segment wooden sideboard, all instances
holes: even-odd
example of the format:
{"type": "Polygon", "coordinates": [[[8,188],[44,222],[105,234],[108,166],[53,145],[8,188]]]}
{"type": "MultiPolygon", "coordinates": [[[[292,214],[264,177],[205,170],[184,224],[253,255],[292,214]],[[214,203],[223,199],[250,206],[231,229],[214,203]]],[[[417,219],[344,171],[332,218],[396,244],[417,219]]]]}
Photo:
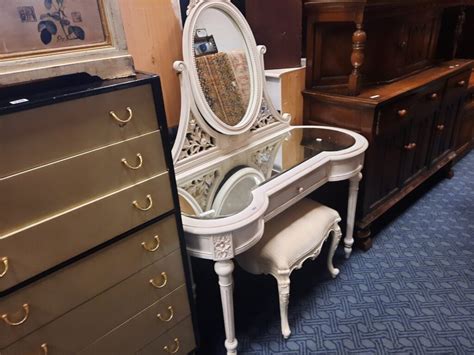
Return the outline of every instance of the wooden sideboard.
{"type": "Polygon", "coordinates": [[[0,353],[5,354],[88,354],[123,353],[163,354],[180,348],[181,353],[186,353],[196,348],[191,316],[189,278],[174,176],[159,77],[139,74],[136,78],[104,81],[98,80],[84,81],[76,77],[55,79],[0,91],[0,147],[2,162],[0,169],[0,315],[0,353]]]}
{"type": "MultiPolygon", "coordinates": [[[[445,26],[445,16],[448,10],[451,17],[453,12],[462,15],[463,7],[471,1],[384,1],[380,0],[346,1],[309,0],[305,2],[307,62],[306,88],[304,92],[304,123],[309,124],[324,124],[351,129],[362,134],[369,140],[370,146],[366,154],[366,162],[359,196],[356,225],[359,245],[366,249],[371,247],[370,228],[372,223],[424,181],[442,168],[449,170],[450,164],[456,156],[455,144],[461,131],[461,118],[471,72],[472,62],[468,60],[442,60],[450,56],[450,51],[440,44],[448,37],[454,41],[459,37],[460,26],[445,26]]],[[[462,16],[458,18],[462,25],[462,16]]]]}

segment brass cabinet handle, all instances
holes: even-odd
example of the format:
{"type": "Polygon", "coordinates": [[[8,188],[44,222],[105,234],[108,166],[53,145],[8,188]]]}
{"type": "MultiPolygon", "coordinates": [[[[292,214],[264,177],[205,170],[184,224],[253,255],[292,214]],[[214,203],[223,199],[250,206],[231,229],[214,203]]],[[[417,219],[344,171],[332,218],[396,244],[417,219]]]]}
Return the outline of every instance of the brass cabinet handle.
{"type": "Polygon", "coordinates": [[[129,164],[126,158],[124,158],[121,160],[124,165],[128,168],[133,170],[137,170],[141,168],[143,164],[143,158],[141,154],[139,153],[136,154],[137,160],[137,165],[133,166],[129,164]]]}
{"type": "Polygon", "coordinates": [[[169,306],[168,308],[169,314],[168,318],[164,318],[161,314],[162,313],[158,313],[157,316],[161,321],[165,322],[169,322],[173,319],[174,315],[174,311],[172,306],[169,306]]]}
{"type": "Polygon", "coordinates": [[[433,93],[430,95],[430,99],[433,100],[433,101],[438,99],[438,93],[433,93]]]}
{"type": "Polygon", "coordinates": [[[162,272],[161,275],[161,280],[162,280],[160,284],[157,284],[155,280],[154,279],[150,279],[149,282],[154,288],[156,288],[160,289],[166,286],[168,281],[168,278],[166,272],[162,272]]]}
{"type": "Polygon", "coordinates": [[[42,351],[43,349],[43,354],[46,355],[48,354],[48,348],[47,343],[43,343],[41,346],[42,351]]]}
{"type": "Polygon", "coordinates": [[[142,246],[146,251],[153,252],[157,251],[160,247],[160,239],[158,235],[155,235],[153,239],[155,240],[155,246],[150,248],[150,247],[147,246],[146,242],[142,242],[141,244],[142,246]]]}
{"type": "Polygon", "coordinates": [[[7,273],[9,268],[9,264],[8,257],[3,257],[2,256],[1,261],[3,264],[3,270],[0,274],[0,278],[3,278],[7,273]]]}
{"type": "Polygon", "coordinates": [[[405,109],[402,109],[397,112],[399,116],[399,117],[403,117],[407,115],[408,113],[409,112],[405,109]]]}
{"type": "Polygon", "coordinates": [[[411,150],[415,149],[416,147],[416,143],[410,143],[404,146],[405,149],[410,151],[411,150]]]}
{"type": "Polygon", "coordinates": [[[119,122],[120,126],[124,126],[125,125],[131,121],[133,117],[133,112],[131,108],[130,107],[126,107],[126,109],[128,113],[128,117],[125,119],[120,119],[114,111],[111,111],[109,112],[110,116],[118,122],[119,122]]]}
{"type": "Polygon", "coordinates": [[[30,312],[29,305],[25,303],[24,305],[23,303],[24,314],[23,318],[20,321],[16,322],[10,321],[8,317],[8,314],[4,314],[1,316],[5,323],[11,326],[18,326],[26,322],[29,316],[29,310],[30,312]]]}
{"type": "Polygon", "coordinates": [[[146,197],[146,198],[148,202],[148,206],[146,207],[142,207],[136,200],[132,202],[133,206],[142,211],[146,211],[150,210],[153,206],[153,202],[152,198],[150,194],[149,193],[146,197]]]}
{"type": "Polygon", "coordinates": [[[464,86],[466,82],[463,80],[460,81],[456,84],[460,87],[463,87],[464,86]]]}
{"type": "Polygon", "coordinates": [[[179,351],[180,347],[179,339],[177,338],[175,338],[174,341],[174,349],[171,350],[168,346],[164,346],[163,350],[171,354],[175,354],[179,351]]]}
{"type": "Polygon", "coordinates": [[[440,124],[436,126],[436,127],[438,131],[443,131],[445,129],[445,125],[444,124],[440,124]]]}

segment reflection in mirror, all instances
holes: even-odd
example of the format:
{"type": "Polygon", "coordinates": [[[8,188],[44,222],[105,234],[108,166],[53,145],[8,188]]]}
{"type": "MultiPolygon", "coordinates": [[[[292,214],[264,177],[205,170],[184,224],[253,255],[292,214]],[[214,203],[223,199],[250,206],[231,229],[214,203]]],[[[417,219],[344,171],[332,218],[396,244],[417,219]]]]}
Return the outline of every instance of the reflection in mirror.
{"type": "Polygon", "coordinates": [[[194,30],[194,42],[193,46],[195,63],[202,91],[206,101],[213,113],[224,123],[230,126],[234,126],[240,123],[248,109],[250,99],[251,85],[247,49],[245,40],[236,23],[223,11],[213,8],[208,8],[202,12],[197,20],[194,30]]]}

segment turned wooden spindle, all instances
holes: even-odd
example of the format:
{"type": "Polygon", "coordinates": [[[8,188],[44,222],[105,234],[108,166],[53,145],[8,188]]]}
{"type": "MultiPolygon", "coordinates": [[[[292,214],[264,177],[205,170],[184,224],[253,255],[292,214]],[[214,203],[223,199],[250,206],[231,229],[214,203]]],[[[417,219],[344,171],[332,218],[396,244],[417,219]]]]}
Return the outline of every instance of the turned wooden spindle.
{"type": "Polygon", "coordinates": [[[356,25],[356,30],[352,37],[352,48],[351,61],[353,68],[352,73],[350,74],[348,87],[349,89],[349,95],[356,96],[360,94],[361,84],[361,77],[360,68],[364,63],[364,59],[365,57],[364,52],[366,40],[367,39],[366,32],[362,28],[362,24],[360,23],[356,25]]]}

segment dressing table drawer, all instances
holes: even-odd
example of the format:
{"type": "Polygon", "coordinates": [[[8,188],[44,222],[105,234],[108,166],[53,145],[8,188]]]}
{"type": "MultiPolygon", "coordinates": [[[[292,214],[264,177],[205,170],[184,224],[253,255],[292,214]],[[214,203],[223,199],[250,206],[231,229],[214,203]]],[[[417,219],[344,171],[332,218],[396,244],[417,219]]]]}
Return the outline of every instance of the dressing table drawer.
{"type": "Polygon", "coordinates": [[[150,84],[129,88],[49,105],[4,115],[0,118],[0,150],[4,158],[0,167],[0,177],[6,176],[51,162],[107,145],[157,130],[158,126],[152,90],[150,84]],[[116,120],[111,112],[120,120],[130,120],[125,124],[116,120]]]}
{"type": "Polygon", "coordinates": [[[189,317],[184,320],[171,329],[154,341],[136,353],[139,355],[154,355],[175,353],[178,354],[187,354],[195,348],[195,340],[193,334],[192,319],[189,317]]]}
{"type": "Polygon", "coordinates": [[[297,180],[286,187],[280,190],[276,193],[270,196],[269,206],[267,210],[266,215],[270,218],[286,209],[286,205],[293,203],[293,200],[299,200],[327,181],[327,174],[325,169],[319,169],[297,180]]]}
{"type": "MultiPolygon", "coordinates": [[[[132,253],[136,257],[130,261],[127,250],[115,248],[88,259],[47,278],[28,288],[9,295],[0,301],[0,314],[8,314],[10,320],[17,321],[27,316],[23,305],[27,305],[28,315],[24,324],[16,326],[7,325],[4,321],[0,320],[0,348],[6,347],[22,337],[40,328],[81,304],[93,298],[91,302],[79,307],[64,318],[72,320],[73,314],[80,314],[79,322],[74,315],[75,326],[95,317],[100,320],[100,326],[105,328],[93,340],[107,331],[118,325],[152,303],[168,294],[185,282],[180,250],[176,250],[164,258],[146,267],[134,275],[128,277],[142,268],[141,261],[137,258],[140,253],[145,260],[145,252],[141,247],[139,240],[135,237],[133,248],[141,252],[132,253]],[[51,289],[60,290],[52,294],[51,289]]],[[[69,321],[63,324],[68,326],[69,321]]]]}
{"type": "Polygon", "coordinates": [[[7,257],[9,268],[7,272],[0,282],[0,292],[16,284],[33,276],[134,228],[173,209],[174,205],[168,172],[163,173],[150,179],[74,209],[38,224],[32,225],[24,229],[0,238],[1,257],[7,257]]]}
{"type": "Polygon", "coordinates": [[[183,285],[164,299],[155,303],[95,342],[91,345],[81,351],[79,354],[90,355],[117,354],[133,354],[151,342],[159,336],[176,325],[181,321],[190,315],[189,302],[185,285],[183,285]]]}
{"type": "Polygon", "coordinates": [[[76,353],[88,346],[92,350],[84,353],[111,354],[132,354],[127,349],[131,347],[138,349],[159,335],[190,314],[186,289],[184,285],[180,286],[165,297],[161,296],[149,283],[150,278],[159,275],[160,270],[154,270],[151,266],[57,319],[9,346],[1,355],[20,354],[30,354],[41,353],[41,344],[46,344],[50,354],[71,354],[76,353]]]}
{"type": "Polygon", "coordinates": [[[164,156],[160,132],[156,131],[151,133],[71,158],[5,178],[0,178],[0,189],[4,206],[0,223],[0,235],[7,234],[15,230],[40,221],[53,215],[81,205],[99,197],[146,179],[156,175],[167,170],[166,163],[164,156]]]}

